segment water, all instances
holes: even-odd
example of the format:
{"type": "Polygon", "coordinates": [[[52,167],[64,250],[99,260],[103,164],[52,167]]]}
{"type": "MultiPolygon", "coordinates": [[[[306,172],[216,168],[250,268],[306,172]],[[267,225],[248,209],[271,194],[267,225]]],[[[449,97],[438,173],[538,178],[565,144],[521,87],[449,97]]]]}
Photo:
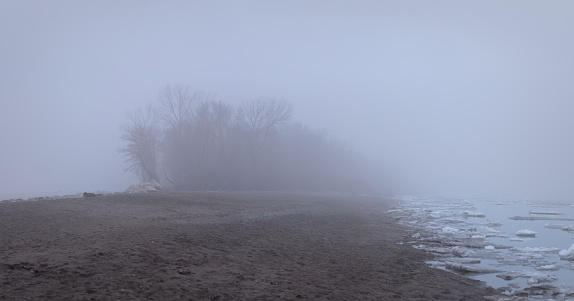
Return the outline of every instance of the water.
{"type": "MultiPolygon", "coordinates": [[[[0,193],[0,202],[10,202],[21,201],[25,200],[32,201],[48,199],[56,199],[75,198],[82,197],[83,192],[71,191],[55,191],[53,192],[39,192],[17,193],[0,193]]],[[[105,194],[109,194],[111,192],[99,191],[95,191],[95,193],[105,194]]]]}
{"type": "Polygon", "coordinates": [[[508,287],[509,294],[522,290],[530,292],[530,296],[544,294],[557,300],[574,300],[574,261],[560,259],[559,252],[569,248],[574,242],[574,231],[566,231],[561,229],[574,224],[574,205],[567,203],[548,203],[529,201],[427,198],[401,197],[401,207],[392,211],[403,223],[413,227],[413,246],[438,254],[438,258],[431,265],[445,269],[445,262],[459,261],[468,258],[476,258],[475,262],[466,266],[499,271],[488,273],[466,273],[469,277],[483,281],[495,288],[508,287]],[[496,275],[503,276],[505,272],[519,272],[522,277],[506,280],[496,275]],[[516,236],[519,230],[528,230],[537,232],[534,237],[516,236]],[[509,219],[515,216],[547,220],[521,220],[509,219]],[[546,290],[538,290],[539,286],[545,286],[546,290]]]}

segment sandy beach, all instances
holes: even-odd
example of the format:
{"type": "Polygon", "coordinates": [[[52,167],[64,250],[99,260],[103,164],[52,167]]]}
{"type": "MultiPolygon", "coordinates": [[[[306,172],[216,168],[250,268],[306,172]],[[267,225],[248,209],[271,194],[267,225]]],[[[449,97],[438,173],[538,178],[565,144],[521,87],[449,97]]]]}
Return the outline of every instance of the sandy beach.
{"type": "Polygon", "coordinates": [[[88,198],[11,202],[0,202],[0,300],[397,300],[481,300],[496,293],[481,283],[450,272],[430,268],[424,261],[430,257],[406,243],[410,234],[386,211],[393,207],[393,201],[379,198],[345,196],[336,194],[242,193],[192,193],[160,192],[145,194],[119,194],[88,198]]]}

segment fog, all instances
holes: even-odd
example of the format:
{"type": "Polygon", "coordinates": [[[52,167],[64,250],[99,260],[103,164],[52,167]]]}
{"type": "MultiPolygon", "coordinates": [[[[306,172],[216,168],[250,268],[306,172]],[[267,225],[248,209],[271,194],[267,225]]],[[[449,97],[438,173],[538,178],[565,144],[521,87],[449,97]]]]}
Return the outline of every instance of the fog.
{"type": "Polygon", "coordinates": [[[574,140],[572,136],[574,105],[574,4],[570,1],[246,1],[5,1],[0,2],[0,192],[4,194],[30,192],[83,191],[120,191],[139,180],[137,176],[123,172],[125,159],[117,150],[124,146],[120,125],[126,121],[126,114],[157,100],[160,90],[177,82],[215,95],[216,99],[235,106],[261,96],[279,97],[294,104],[293,120],[315,129],[324,129],[384,167],[384,184],[401,193],[533,198],[574,198],[574,140]]]}

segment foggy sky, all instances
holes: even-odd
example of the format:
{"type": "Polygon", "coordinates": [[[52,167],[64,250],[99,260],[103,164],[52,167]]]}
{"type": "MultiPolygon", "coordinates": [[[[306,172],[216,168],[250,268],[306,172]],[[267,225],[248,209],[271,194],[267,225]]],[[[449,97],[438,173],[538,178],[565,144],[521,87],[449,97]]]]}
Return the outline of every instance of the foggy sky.
{"type": "Polygon", "coordinates": [[[142,107],[155,99],[159,90],[169,84],[181,83],[216,94],[218,99],[234,105],[259,96],[278,96],[295,103],[295,119],[315,128],[324,129],[381,163],[399,192],[434,194],[540,198],[547,197],[574,198],[574,118],[574,3],[570,1],[163,1],[6,1],[0,1],[0,193],[108,190],[117,192],[138,181],[133,175],[121,173],[125,165],[117,149],[121,147],[120,126],[127,111],[142,107]]]}

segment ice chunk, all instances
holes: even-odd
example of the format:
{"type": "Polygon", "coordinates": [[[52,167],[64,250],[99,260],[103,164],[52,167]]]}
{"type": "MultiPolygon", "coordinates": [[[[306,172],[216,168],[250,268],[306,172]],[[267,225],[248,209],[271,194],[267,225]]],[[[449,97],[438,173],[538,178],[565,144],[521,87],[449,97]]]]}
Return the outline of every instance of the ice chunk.
{"type": "Polygon", "coordinates": [[[567,285],[562,283],[563,284],[560,284],[556,291],[557,293],[562,294],[569,295],[574,294],[574,286],[567,285]]]}
{"type": "MultiPolygon", "coordinates": [[[[481,263],[481,259],[479,258],[459,258],[454,257],[450,258],[444,258],[445,262],[451,262],[463,264],[479,264],[481,263]]],[[[445,265],[443,261],[443,266],[445,265]]]]}
{"type": "Polygon", "coordinates": [[[535,274],[537,275],[533,275],[527,279],[527,284],[531,285],[536,284],[551,282],[557,280],[557,278],[555,275],[549,274],[535,274]]]}
{"type": "Polygon", "coordinates": [[[523,229],[516,232],[516,236],[534,237],[538,232],[532,231],[527,229],[523,229]]]}
{"type": "Polygon", "coordinates": [[[445,262],[445,264],[446,268],[457,271],[461,272],[474,273],[496,273],[501,271],[475,266],[469,265],[453,262],[445,262]]]}
{"type": "Polygon", "coordinates": [[[426,261],[427,264],[431,267],[435,268],[439,267],[443,267],[445,266],[444,262],[438,261],[426,261]]]}
{"type": "Polygon", "coordinates": [[[568,248],[570,249],[562,250],[559,253],[560,259],[567,260],[574,260],[574,244],[573,244],[568,248]]]}
{"type": "Polygon", "coordinates": [[[574,233],[574,224],[572,224],[566,227],[563,227],[562,230],[567,231],[573,231],[574,233]]]}
{"type": "Polygon", "coordinates": [[[487,221],[487,225],[491,227],[499,227],[503,225],[499,222],[488,220],[487,221]]]}
{"type": "Polygon", "coordinates": [[[564,229],[565,227],[563,225],[557,224],[545,224],[544,228],[555,229],[564,229]]]}
{"type": "Polygon", "coordinates": [[[491,245],[487,245],[489,246],[485,246],[484,249],[487,250],[495,250],[495,247],[491,245]]]}
{"type": "Polygon", "coordinates": [[[460,231],[461,230],[452,227],[446,226],[442,228],[442,232],[449,233],[459,233],[460,231]]]}
{"type": "Polygon", "coordinates": [[[512,271],[498,274],[496,276],[505,280],[512,280],[518,278],[527,278],[527,282],[529,285],[542,283],[543,282],[551,282],[557,280],[556,276],[552,274],[546,274],[537,272],[523,271],[512,271]]]}
{"type": "Polygon", "coordinates": [[[558,266],[554,265],[542,265],[544,266],[540,266],[535,269],[539,270],[543,270],[554,271],[561,269],[558,266]]]}
{"type": "Polygon", "coordinates": [[[464,213],[463,211],[463,215],[467,217],[478,217],[483,218],[481,217],[486,217],[486,215],[480,212],[465,211],[464,213]]]}
{"type": "Polygon", "coordinates": [[[484,227],[479,229],[481,232],[488,233],[500,233],[501,231],[494,229],[490,227],[484,227]]]}
{"type": "Polygon", "coordinates": [[[465,249],[462,247],[456,246],[458,247],[453,247],[451,251],[453,255],[460,257],[466,257],[470,256],[470,252],[469,252],[465,249]]]}
{"type": "Polygon", "coordinates": [[[523,252],[558,252],[559,250],[558,248],[546,247],[524,247],[522,248],[513,248],[513,250],[515,250],[523,252]]]}
{"type": "Polygon", "coordinates": [[[532,210],[528,213],[535,215],[564,215],[564,213],[557,212],[553,211],[536,211],[532,210]]]}
{"type": "Polygon", "coordinates": [[[441,254],[452,254],[452,250],[450,248],[440,247],[433,247],[427,246],[420,244],[422,245],[418,245],[412,246],[416,249],[425,250],[423,251],[441,254]]]}

